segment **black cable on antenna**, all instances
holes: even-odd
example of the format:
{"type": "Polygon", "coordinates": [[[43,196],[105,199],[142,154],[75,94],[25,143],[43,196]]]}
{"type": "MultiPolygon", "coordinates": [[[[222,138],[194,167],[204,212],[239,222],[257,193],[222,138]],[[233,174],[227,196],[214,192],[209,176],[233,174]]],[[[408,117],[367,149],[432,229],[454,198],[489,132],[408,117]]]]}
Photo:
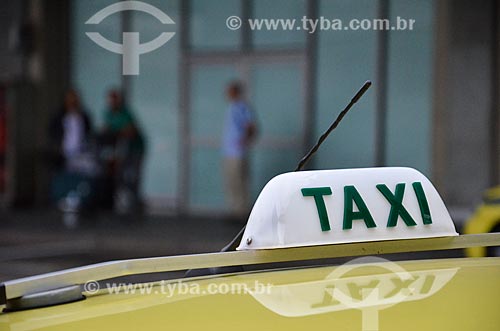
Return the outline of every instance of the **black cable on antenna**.
{"type": "Polygon", "coordinates": [[[371,85],[371,81],[366,81],[359,91],[356,94],[345,108],[338,116],[332,124],[320,137],[318,141],[315,146],[313,146],[311,150],[301,159],[297,167],[294,171],[300,171],[317,150],[318,150],[320,146],[332,131],[336,128],[343,118],[351,108],[363,95],[367,91],[371,85]]]}

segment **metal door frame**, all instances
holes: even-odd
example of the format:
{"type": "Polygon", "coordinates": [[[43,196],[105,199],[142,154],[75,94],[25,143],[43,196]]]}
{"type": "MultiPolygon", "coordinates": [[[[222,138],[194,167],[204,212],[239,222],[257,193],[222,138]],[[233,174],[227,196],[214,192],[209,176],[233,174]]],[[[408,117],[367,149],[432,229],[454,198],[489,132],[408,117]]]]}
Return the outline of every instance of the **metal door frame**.
{"type": "MultiPolygon", "coordinates": [[[[180,45],[181,55],[179,68],[180,80],[179,116],[180,126],[179,153],[180,171],[178,183],[177,213],[182,215],[192,213],[189,209],[189,193],[191,156],[192,152],[190,138],[191,131],[190,122],[191,106],[190,99],[192,70],[199,66],[203,66],[227,64],[234,64],[241,73],[241,79],[250,89],[251,73],[251,66],[256,64],[279,63],[297,63],[301,68],[303,80],[301,85],[303,124],[301,142],[301,149],[304,154],[311,145],[313,138],[316,110],[316,56],[317,38],[316,34],[306,34],[305,46],[300,49],[278,50],[262,50],[253,48],[251,44],[251,32],[245,24],[241,30],[242,45],[240,49],[231,51],[196,51],[191,48],[189,37],[190,33],[189,26],[190,1],[185,0],[181,2],[180,15],[180,21],[185,23],[180,35],[180,45]]],[[[308,17],[313,18],[317,17],[317,0],[307,0],[306,7],[306,13],[308,17]]],[[[251,0],[242,0],[242,11],[241,16],[244,21],[251,16],[251,0]]],[[[253,93],[249,89],[248,94],[253,93]]]]}
{"type": "Polygon", "coordinates": [[[190,98],[192,83],[192,73],[196,68],[223,65],[233,65],[239,73],[241,81],[247,86],[247,91],[248,95],[252,95],[251,85],[252,79],[252,67],[261,64],[288,64],[297,65],[302,76],[301,87],[301,98],[302,102],[301,111],[301,121],[303,126],[301,132],[300,143],[301,147],[305,144],[307,128],[306,127],[307,110],[306,101],[307,90],[306,73],[307,66],[304,52],[281,54],[281,52],[274,52],[270,54],[267,52],[258,52],[237,55],[233,54],[226,54],[194,55],[189,57],[186,62],[185,81],[184,89],[182,93],[185,107],[181,113],[182,128],[181,133],[182,164],[179,184],[180,192],[179,207],[182,212],[187,212],[191,213],[197,211],[189,209],[189,201],[191,174],[190,175],[193,144],[192,143],[192,132],[190,120],[190,115],[192,111],[192,106],[190,102],[190,98]]]}

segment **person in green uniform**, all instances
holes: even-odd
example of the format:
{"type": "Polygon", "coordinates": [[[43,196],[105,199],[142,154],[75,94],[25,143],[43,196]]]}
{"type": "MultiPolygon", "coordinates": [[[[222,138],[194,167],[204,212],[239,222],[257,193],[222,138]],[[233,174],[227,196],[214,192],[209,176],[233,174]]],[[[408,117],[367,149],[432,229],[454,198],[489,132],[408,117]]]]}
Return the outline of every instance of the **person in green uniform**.
{"type": "Polygon", "coordinates": [[[103,134],[114,143],[114,153],[113,168],[112,173],[114,186],[113,190],[114,194],[114,207],[119,211],[128,212],[141,206],[140,191],[142,165],[145,148],[145,142],[142,134],[133,115],[124,101],[123,94],[117,90],[110,90],[108,94],[108,108],[105,112],[103,134]]]}

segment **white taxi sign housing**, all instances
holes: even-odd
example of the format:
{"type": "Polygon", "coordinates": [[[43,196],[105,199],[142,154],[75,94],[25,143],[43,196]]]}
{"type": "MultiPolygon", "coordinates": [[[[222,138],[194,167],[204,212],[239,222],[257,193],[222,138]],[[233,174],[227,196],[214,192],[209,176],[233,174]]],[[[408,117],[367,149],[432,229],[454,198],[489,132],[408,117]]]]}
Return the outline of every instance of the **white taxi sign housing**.
{"type": "Polygon", "coordinates": [[[457,235],[453,222],[440,196],[430,181],[418,171],[410,168],[383,168],[307,171],[282,174],[272,179],[262,190],[252,210],[238,250],[279,248],[357,242],[452,236],[457,235]]]}

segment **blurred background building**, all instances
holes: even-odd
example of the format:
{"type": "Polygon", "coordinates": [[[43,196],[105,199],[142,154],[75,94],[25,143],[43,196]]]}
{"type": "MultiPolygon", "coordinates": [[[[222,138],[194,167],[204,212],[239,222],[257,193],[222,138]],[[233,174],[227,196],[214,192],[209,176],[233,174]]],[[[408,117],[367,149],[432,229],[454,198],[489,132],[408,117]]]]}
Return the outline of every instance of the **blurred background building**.
{"type": "Polygon", "coordinates": [[[476,1],[348,0],[144,0],[171,16],[176,25],[165,25],[145,12],[125,11],[111,15],[97,25],[85,25],[89,17],[117,0],[26,0],[0,2],[0,152],[2,201],[6,207],[38,207],[47,205],[49,171],[43,155],[48,143],[47,126],[68,86],[77,89],[97,127],[102,123],[107,91],[112,87],[123,89],[148,141],[142,187],[148,212],[161,213],[220,215],[225,211],[220,145],[227,103],[223,94],[226,84],[234,78],[242,79],[247,88],[250,102],[258,117],[261,134],[252,154],[252,193],[254,198],[265,183],[276,174],[293,170],[301,157],[329,125],[362,84],[369,79],[375,84],[323,146],[309,167],[319,169],[383,166],[407,166],[416,168],[432,179],[455,214],[466,213],[480,201],[482,190],[497,184],[500,176],[499,157],[499,6],[495,0],[476,1]],[[233,15],[246,18],[296,18],[361,19],[402,17],[415,20],[414,31],[253,31],[246,25],[235,31],[226,28],[226,18],[233,15]],[[176,33],[172,40],[153,52],[140,56],[140,76],[122,76],[122,56],[103,49],[86,36],[86,32],[98,32],[108,39],[121,44],[122,32],[140,32],[140,42],[150,41],[164,31],[176,33]]]}

